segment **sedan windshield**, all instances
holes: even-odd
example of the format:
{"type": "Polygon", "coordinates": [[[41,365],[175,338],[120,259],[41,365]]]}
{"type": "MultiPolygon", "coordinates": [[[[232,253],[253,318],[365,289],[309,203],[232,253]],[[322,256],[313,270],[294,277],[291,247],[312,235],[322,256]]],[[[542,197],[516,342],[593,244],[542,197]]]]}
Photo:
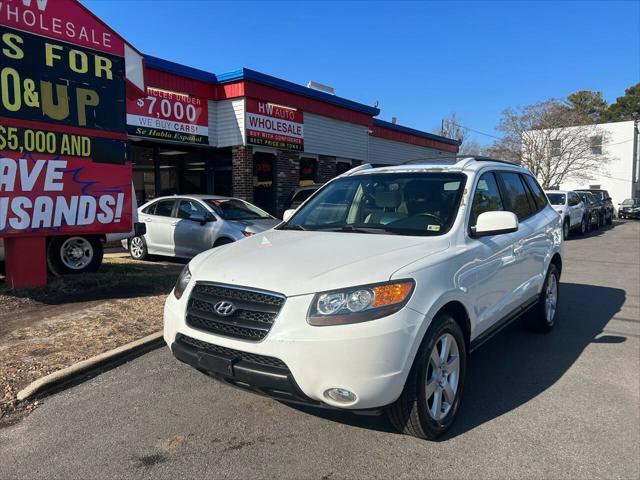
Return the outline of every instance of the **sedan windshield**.
{"type": "Polygon", "coordinates": [[[456,217],[466,178],[463,174],[430,173],[379,173],[340,178],[328,184],[300,209],[283,228],[288,229],[355,233],[411,235],[429,236],[440,235],[448,231],[456,217]]]}
{"type": "Polygon", "coordinates": [[[634,199],[625,199],[622,203],[622,205],[634,205],[634,199]]]}
{"type": "Polygon", "coordinates": [[[274,218],[266,212],[253,205],[238,199],[207,199],[205,201],[219,217],[225,220],[243,220],[266,219],[274,218]]]}
{"type": "Polygon", "coordinates": [[[566,196],[565,194],[557,193],[547,193],[547,196],[549,200],[552,205],[564,205],[566,200],[566,196]]]}

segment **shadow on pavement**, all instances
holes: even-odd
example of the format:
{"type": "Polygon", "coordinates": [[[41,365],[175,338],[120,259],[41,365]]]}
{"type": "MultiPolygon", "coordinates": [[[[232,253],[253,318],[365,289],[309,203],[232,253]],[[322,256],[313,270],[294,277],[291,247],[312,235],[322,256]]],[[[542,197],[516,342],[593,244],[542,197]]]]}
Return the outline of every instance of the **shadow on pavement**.
{"type": "MultiPolygon", "coordinates": [[[[627,338],[613,335],[599,336],[608,322],[621,308],[625,301],[625,290],[583,284],[561,283],[561,304],[556,327],[550,334],[535,334],[528,331],[517,321],[470,357],[465,388],[464,400],[453,428],[442,440],[446,441],[517,408],[536,397],[557,382],[579,357],[585,348],[591,343],[623,343],[627,338]]],[[[291,407],[328,420],[363,428],[387,432],[395,432],[384,416],[372,417],[355,415],[347,412],[317,409],[301,406],[291,407]]]]}

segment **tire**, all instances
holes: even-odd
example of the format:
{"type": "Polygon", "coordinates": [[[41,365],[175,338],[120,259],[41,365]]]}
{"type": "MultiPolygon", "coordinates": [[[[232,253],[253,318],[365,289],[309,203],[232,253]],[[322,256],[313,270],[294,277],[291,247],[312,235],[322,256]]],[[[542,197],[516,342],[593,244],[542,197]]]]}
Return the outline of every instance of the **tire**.
{"type": "Polygon", "coordinates": [[[565,219],[563,223],[563,240],[567,240],[570,235],[570,231],[571,231],[569,219],[565,219]]]}
{"type": "Polygon", "coordinates": [[[608,225],[612,225],[613,223],[613,213],[611,212],[607,218],[606,220],[606,224],[608,225]]]}
{"type": "Polygon", "coordinates": [[[145,240],[143,236],[137,236],[132,238],[128,240],[129,251],[130,255],[133,259],[142,261],[148,258],[148,249],[145,240]]]}
{"type": "Polygon", "coordinates": [[[229,244],[234,242],[233,240],[225,237],[224,237],[216,240],[213,246],[213,248],[215,248],[224,245],[229,244]]]}
{"type": "Polygon", "coordinates": [[[95,237],[68,236],[64,237],[54,237],[49,241],[47,249],[47,261],[48,267],[52,274],[57,276],[69,274],[77,274],[97,271],[102,262],[103,254],[103,246],[101,240],[95,237]]]}
{"type": "Polygon", "coordinates": [[[525,323],[530,330],[538,332],[547,333],[554,329],[560,298],[560,276],[557,267],[553,264],[551,264],[547,273],[540,297],[537,303],[524,316],[525,323]],[[553,301],[553,308],[550,307],[548,301],[553,301]]]}
{"type": "Polygon", "coordinates": [[[584,216],[581,221],[581,223],[579,227],[578,234],[582,236],[587,232],[587,222],[584,216]]]}
{"type": "Polygon", "coordinates": [[[422,439],[435,440],[449,429],[455,420],[462,399],[467,359],[466,346],[463,333],[458,323],[449,314],[439,314],[429,328],[417,354],[401,395],[395,402],[386,408],[386,413],[392,425],[401,432],[422,439]],[[440,368],[441,364],[443,339],[449,342],[448,367],[440,368]],[[449,397],[444,388],[453,393],[453,401],[443,402],[449,397]],[[429,385],[433,391],[430,395],[427,391],[429,385]],[[440,409],[436,406],[439,397],[440,409]]]}

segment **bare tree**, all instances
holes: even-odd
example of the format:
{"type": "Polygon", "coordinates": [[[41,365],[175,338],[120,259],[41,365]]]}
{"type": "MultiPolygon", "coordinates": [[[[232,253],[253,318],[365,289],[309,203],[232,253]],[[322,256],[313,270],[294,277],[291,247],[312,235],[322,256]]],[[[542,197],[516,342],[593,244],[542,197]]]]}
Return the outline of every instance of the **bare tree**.
{"type": "Polygon", "coordinates": [[[469,129],[460,125],[456,112],[452,112],[447,117],[443,118],[439,129],[436,129],[436,133],[442,136],[460,141],[461,143],[459,151],[460,154],[476,155],[480,155],[482,148],[478,143],[471,139],[469,129]]]}
{"type": "Polygon", "coordinates": [[[497,129],[503,133],[503,138],[495,142],[488,150],[489,155],[512,161],[526,167],[535,175],[545,188],[556,186],[570,179],[580,181],[592,179],[599,172],[604,171],[606,165],[610,160],[603,147],[608,139],[607,133],[591,122],[590,118],[583,114],[566,108],[562,103],[556,100],[549,100],[515,109],[509,108],[504,111],[497,129]]]}

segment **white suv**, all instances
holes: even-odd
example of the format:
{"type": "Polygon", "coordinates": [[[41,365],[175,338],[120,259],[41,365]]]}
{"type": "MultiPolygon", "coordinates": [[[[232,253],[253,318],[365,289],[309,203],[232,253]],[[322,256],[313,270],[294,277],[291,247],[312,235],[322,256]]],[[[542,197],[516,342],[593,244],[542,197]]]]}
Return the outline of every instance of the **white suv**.
{"type": "Polygon", "coordinates": [[[589,221],[587,218],[587,209],[581,197],[575,191],[565,191],[553,190],[545,192],[552,206],[560,215],[562,219],[563,231],[563,236],[566,240],[573,230],[583,236],[589,228],[589,221]]]}
{"type": "Polygon", "coordinates": [[[550,207],[543,191],[528,171],[510,163],[469,157],[380,168],[362,165],[329,182],[274,229],[198,255],[184,269],[165,306],[164,337],[176,358],[225,382],[284,400],[350,410],[385,410],[396,428],[421,438],[434,439],[450,427],[461,404],[468,354],[507,324],[523,315],[537,330],[548,331],[553,327],[559,299],[559,280],[562,267],[562,227],[559,215],[550,207]]]}

